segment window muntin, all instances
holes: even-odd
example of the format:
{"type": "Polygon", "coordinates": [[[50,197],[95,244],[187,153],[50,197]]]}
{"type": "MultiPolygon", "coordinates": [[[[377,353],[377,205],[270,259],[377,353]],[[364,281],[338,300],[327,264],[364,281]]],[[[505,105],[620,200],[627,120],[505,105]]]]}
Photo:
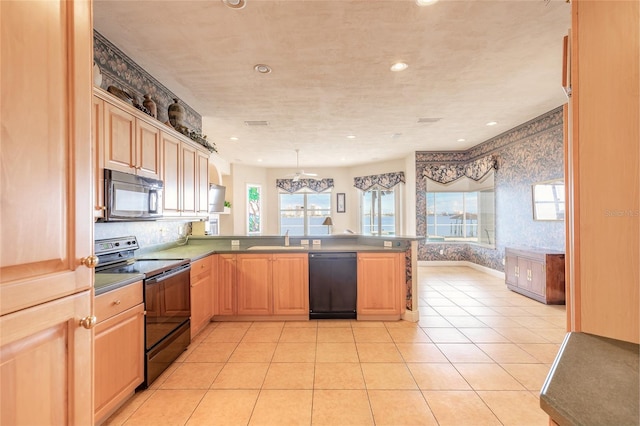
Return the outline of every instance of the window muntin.
{"type": "Polygon", "coordinates": [[[331,214],[331,192],[315,193],[279,193],[280,211],[280,234],[283,235],[289,230],[289,235],[297,235],[301,236],[312,235],[327,235],[329,231],[327,226],[321,225],[325,218],[331,214]]]}

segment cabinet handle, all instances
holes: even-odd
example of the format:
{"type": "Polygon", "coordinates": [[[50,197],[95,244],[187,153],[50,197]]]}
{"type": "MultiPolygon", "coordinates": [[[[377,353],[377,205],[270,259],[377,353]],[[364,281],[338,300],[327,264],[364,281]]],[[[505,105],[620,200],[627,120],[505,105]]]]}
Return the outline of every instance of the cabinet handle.
{"type": "Polygon", "coordinates": [[[516,266],[515,269],[515,276],[518,277],[519,277],[519,266],[516,266]]]}
{"type": "Polygon", "coordinates": [[[92,329],[95,325],[97,322],[97,318],[94,316],[88,316],[84,318],[82,318],[79,322],[80,326],[81,326],[86,329],[92,329]]]}
{"type": "Polygon", "coordinates": [[[113,303],[113,305],[119,305],[121,304],[121,300],[117,299],[119,300],[115,300],[113,303]]]}
{"type": "Polygon", "coordinates": [[[96,206],[93,208],[97,211],[105,211],[106,209],[106,207],[104,206],[96,206]]]}
{"type": "Polygon", "coordinates": [[[99,261],[98,257],[94,255],[84,257],[80,260],[81,264],[89,268],[94,268],[98,265],[99,261]]]}

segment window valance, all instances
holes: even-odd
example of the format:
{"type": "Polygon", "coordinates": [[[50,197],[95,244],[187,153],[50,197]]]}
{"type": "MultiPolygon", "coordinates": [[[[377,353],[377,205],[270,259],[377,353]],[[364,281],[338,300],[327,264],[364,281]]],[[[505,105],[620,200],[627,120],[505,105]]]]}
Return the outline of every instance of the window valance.
{"type": "Polygon", "coordinates": [[[383,174],[358,177],[354,177],[354,186],[362,191],[366,191],[375,188],[391,189],[392,188],[400,183],[405,183],[405,177],[404,172],[400,171],[401,172],[395,172],[383,174]]]}
{"type": "Polygon", "coordinates": [[[276,179],[276,187],[286,192],[292,193],[307,189],[313,192],[323,192],[334,187],[334,178],[326,178],[321,180],[311,179],[300,179],[296,180],[292,179],[276,179]]]}
{"type": "Polygon", "coordinates": [[[497,162],[495,156],[486,156],[467,163],[434,164],[426,167],[423,172],[423,177],[427,178],[439,183],[444,184],[452,182],[464,176],[478,182],[493,169],[497,169],[497,162]]]}

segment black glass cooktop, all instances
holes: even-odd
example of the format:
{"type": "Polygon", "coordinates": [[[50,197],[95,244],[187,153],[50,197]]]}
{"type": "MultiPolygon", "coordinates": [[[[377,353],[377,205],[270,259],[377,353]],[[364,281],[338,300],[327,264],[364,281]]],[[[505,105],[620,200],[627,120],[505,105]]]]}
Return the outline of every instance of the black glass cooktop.
{"type": "Polygon", "coordinates": [[[155,275],[188,263],[190,261],[182,259],[175,260],[153,260],[143,259],[141,260],[136,260],[130,263],[118,265],[99,270],[98,273],[138,273],[143,274],[147,277],[155,275]]]}

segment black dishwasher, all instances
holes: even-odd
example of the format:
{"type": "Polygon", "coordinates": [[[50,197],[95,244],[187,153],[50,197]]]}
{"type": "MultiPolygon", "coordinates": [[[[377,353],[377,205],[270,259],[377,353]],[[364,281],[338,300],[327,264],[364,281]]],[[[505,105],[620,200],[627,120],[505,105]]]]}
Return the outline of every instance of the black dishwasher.
{"type": "Polygon", "coordinates": [[[321,253],[309,253],[309,291],[310,301],[309,305],[310,319],[356,319],[357,279],[357,254],[353,252],[323,252],[321,253]]]}

